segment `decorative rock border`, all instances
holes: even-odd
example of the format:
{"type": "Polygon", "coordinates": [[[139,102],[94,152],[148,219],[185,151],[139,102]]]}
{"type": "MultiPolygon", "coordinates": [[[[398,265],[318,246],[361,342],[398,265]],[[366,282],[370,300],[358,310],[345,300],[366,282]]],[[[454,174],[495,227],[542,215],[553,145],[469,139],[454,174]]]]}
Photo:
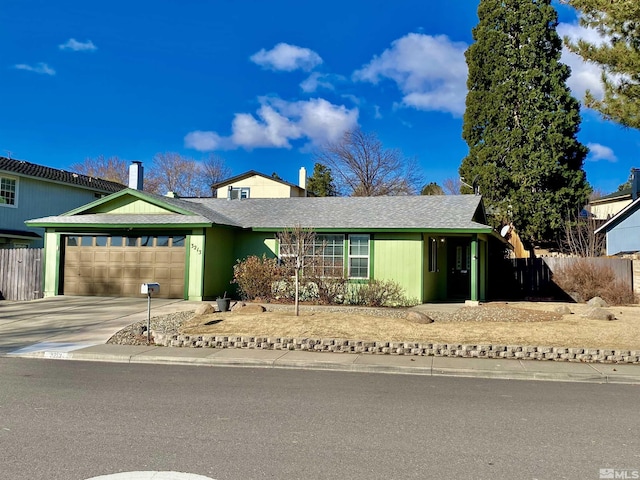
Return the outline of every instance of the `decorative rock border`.
{"type": "Polygon", "coordinates": [[[411,342],[354,340],[330,338],[306,338],[215,335],[181,335],[174,333],[163,333],[152,331],[156,345],[172,347],[215,348],[236,348],[274,350],[291,350],[340,353],[359,353],[472,358],[519,359],[603,363],[617,363],[640,364],[640,350],[626,350],[583,348],[573,348],[533,346],[441,344],[411,342]]]}

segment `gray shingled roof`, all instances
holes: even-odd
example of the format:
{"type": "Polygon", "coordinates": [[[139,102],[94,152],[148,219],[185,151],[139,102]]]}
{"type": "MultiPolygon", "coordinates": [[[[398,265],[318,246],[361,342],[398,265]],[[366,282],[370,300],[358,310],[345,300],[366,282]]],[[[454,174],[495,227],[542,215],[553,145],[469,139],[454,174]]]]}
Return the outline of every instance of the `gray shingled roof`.
{"type": "Polygon", "coordinates": [[[24,161],[0,157],[0,171],[58,182],[64,183],[106,193],[115,193],[128,187],[122,184],[88,176],[53,168],[35,164],[24,161]]]}
{"type": "Polygon", "coordinates": [[[163,214],[79,214],[77,215],[72,215],[50,216],[28,221],[28,223],[35,222],[39,224],[55,224],[78,225],[82,224],[99,225],[120,225],[124,226],[139,225],[173,225],[202,224],[206,225],[211,224],[210,220],[199,215],[163,214]]]}
{"type": "MultiPolygon", "coordinates": [[[[472,195],[458,195],[456,196],[412,196],[290,198],[232,200],[205,198],[181,199],[181,202],[198,205],[206,209],[201,211],[203,215],[206,210],[233,220],[235,225],[247,228],[270,228],[279,229],[297,225],[319,229],[467,229],[491,228],[475,220],[484,221],[484,211],[476,218],[476,213],[480,207],[481,197],[472,195]]],[[[216,223],[212,217],[207,217],[216,223]]]]}
{"type": "Polygon", "coordinates": [[[78,214],[47,217],[30,221],[40,224],[115,224],[119,225],[152,224],[200,224],[207,223],[245,228],[280,229],[299,225],[316,229],[337,229],[400,230],[404,229],[463,230],[492,229],[487,225],[480,197],[472,195],[442,196],[337,197],[287,198],[233,200],[210,198],[174,198],[142,193],[142,195],[190,213],[186,215],[178,214],[78,214]]]}

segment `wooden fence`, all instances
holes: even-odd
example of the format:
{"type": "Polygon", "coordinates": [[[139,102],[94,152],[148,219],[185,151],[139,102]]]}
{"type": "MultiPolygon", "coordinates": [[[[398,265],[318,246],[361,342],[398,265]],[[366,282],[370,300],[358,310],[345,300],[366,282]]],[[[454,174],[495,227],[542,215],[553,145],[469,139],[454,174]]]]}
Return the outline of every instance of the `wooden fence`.
{"type": "Polygon", "coordinates": [[[599,267],[610,267],[617,279],[627,286],[630,291],[634,290],[633,279],[633,262],[629,259],[601,257],[587,258],[563,257],[545,257],[539,258],[514,259],[511,261],[512,273],[519,288],[518,297],[552,297],[558,299],[564,299],[568,296],[567,292],[563,292],[552,280],[552,272],[565,268],[578,261],[587,261],[599,267]]]}
{"type": "Polygon", "coordinates": [[[42,286],[42,267],[43,249],[31,248],[18,248],[16,249],[0,249],[0,300],[10,300],[19,301],[32,300],[43,297],[42,286]]]}

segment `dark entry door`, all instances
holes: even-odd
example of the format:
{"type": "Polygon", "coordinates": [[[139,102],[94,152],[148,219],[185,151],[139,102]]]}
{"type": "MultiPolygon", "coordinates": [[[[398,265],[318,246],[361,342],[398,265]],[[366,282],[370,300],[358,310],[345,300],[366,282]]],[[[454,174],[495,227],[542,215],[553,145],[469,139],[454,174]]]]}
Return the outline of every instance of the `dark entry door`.
{"type": "Polygon", "coordinates": [[[449,298],[466,299],[470,298],[471,250],[471,243],[470,239],[458,238],[451,238],[448,242],[448,283],[447,281],[449,298]]]}

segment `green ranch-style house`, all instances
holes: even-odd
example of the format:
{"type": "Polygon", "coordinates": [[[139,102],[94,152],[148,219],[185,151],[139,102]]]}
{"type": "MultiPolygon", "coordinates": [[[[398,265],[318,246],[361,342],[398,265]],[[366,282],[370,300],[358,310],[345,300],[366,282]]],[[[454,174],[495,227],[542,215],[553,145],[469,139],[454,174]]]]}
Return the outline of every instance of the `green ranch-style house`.
{"type": "Polygon", "coordinates": [[[232,290],[233,264],[251,255],[276,257],[279,253],[278,232],[297,226],[313,229],[323,246],[322,264],[328,268],[340,267],[349,281],[364,282],[373,279],[397,281],[404,289],[407,297],[423,302],[484,300],[488,290],[490,243],[502,241],[500,236],[488,225],[481,197],[472,195],[432,196],[256,198],[240,199],[214,198],[179,198],[155,195],[129,188],[105,197],[64,214],[30,220],[27,225],[45,228],[44,296],[68,295],[139,296],[141,283],[160,282],[160,297],[208,300],[232,290]]]}

